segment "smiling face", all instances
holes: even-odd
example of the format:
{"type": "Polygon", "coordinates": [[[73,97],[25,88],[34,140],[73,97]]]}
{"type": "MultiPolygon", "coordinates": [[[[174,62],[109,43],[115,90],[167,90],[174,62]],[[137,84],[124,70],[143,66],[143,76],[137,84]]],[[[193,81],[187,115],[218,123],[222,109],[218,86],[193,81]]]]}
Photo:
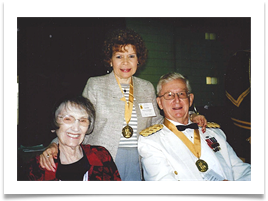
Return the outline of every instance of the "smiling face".
{"type": "Polygon", "coordinates": [[[115,74],[120,80],[121,82],[121,79],[127,81],[127,83],[129,83],[131,76],[135,74],[136,70],[137,70],[138,60],[135,49],[134,49],[132,45],[129,44],[120,49],[123,51],[117,51],[113,52],[112,58],[110,63],[113,68],[113,70],[115,74]]]}
{"type": "MultiPolygon", "coordinates": [[[[157,97],[157,102],[159,106],[160,109],[163,109],[166,118],[183,124],[187,124],[188,123],[189,109],[193,102],[194,96],[193,94],[189,94],[189,97],[185,99],[179,99],[177,95],[174,96],[176,97],[172,100],[165,100],[163,96],[161,97],[157,97]]],[[[181,79],[176,79],[162,85],[162,88],[159,94],[160,96],[168,92],[179,93],[177,92],[187,91],[187,89],[185,81],[181,79]]]]}
{"type": "Polygon", "coordinates": [[[62,107],[62,108],[57,116],[57,121],[59,125],[59,129],[56,130],[57,135],[59,140],[59,145],[64,146],[70,147],[74,148],[79,146],[82,142],[88,129],[88,126],[82,126],[80,122],[83,119],[87,119],[88,115],[86,111],[80,108],[72,106],[71,104],[68,104],[67,107],[62,107]],[[64,123],[62,116],[63,117],[67,115],[69,115],[75,118],[77,120],[73,123],[64,123]]]}

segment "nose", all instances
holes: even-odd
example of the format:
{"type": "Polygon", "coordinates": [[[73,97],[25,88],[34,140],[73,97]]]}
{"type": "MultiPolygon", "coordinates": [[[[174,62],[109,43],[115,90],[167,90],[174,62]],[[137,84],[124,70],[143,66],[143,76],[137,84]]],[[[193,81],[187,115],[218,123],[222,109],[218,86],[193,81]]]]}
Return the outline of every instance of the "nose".
{"type": "Polygon", "coordinates": [[[174,101],[176,102],[180,102],[180,99],[178,94],[176,92],[175,95],[174,101]]]}
{"type": "Polygon", "coordinates": [[[75,120],[75,121],[72,126],[72,130],[75,131],[79,131],[80,127],[80,121],[79,120],[75,120]]]}
{"type": "Polygon", "coordinates": [[[124,57],[123,59],[123,63],[126,64],[128,63],[128,57],[124,57]]]}

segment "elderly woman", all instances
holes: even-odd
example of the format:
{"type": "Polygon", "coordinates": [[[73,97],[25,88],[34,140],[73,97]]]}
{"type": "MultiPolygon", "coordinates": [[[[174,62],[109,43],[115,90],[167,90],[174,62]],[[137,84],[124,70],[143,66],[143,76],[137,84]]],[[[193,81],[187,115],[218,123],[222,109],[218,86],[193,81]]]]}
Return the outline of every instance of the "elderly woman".
{"type": "MultiPolygon", "coordinates": [[[[164,122],[163,118],[160,114],[156,101],[155,90],[153,86],[150,82],[133,76],[136,72],[137,68],[145,64],[147,57],[147,50],[141,36],[132,30],[128,29],[118,29],[111,33],[109,37],[104,42],[104,61],[106,65],[113,69],[112,73],[102,76],[89,78],[83,92],[83,96],[88,98],[93,104],[96,110],[96,122],[94,132],[90,135],[86,136],[84,143],[88,142],[106,147],[110,152],[114,159],[119,171],[122,181],[138,181],[142,180],[139,156],[137,148],[139,135],[140,131],[152,125],[164,122]]],[[[49,154],[56,155],[56,144],[52,143],[49,150],[43,151],[41,165],[47,169],[54,170],[53,157],[45,157],[49,154]]],[[[206,125],[206,119],[201,115],[194,117],[193,121],[202,125],[206,125]]]]}
{"type": "Polygon", "coordinates": [[[40,158],[38,156],[31,161],[29,170],[28,179],[31,180],[50,180],[73,181],[92,181],[103,180],[107,181],[114,180],[121,180],[116,166],[109,152],[105,148],[100,146],[82,145],[81,144],[86,134],[89,134],[93,130],[95,118],[95,111],[93,106],[87,98],[80,96],[78,97],[65,97],[56,107],[53,113],[53,132],[56,132],[58,139],[58,144],[57,148],[58,152],[55,162],[56,167],[56,171],[54,172],[49,171],[42,168],[39,163],[40,158]]]}

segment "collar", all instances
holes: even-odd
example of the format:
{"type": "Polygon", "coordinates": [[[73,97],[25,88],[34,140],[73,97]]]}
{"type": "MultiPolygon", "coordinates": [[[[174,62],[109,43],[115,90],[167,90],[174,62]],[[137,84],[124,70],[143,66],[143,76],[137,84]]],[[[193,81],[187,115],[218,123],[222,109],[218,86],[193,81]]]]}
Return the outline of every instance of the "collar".
{"type": "MultiPolygon", "coordinates": [[[[85,145],[81,144],[80,146],[82,147],[84,153],[86,154],[89,164],[93,166],[103,166],[103,164],[102,162],[96,154],[98,152],[100,152],[100,150],[98,150],[94,151],[91,146],[92,145],[85,145]]],[[[56,176],[56,172],[49,171],[45,169],[45,180],[57,180],[56,176]]],[[[57,170],[59,157],[56,159],[54,159],[56,167],[56,171],[57,170]]]]}
{"type": "MultiPolygon", "coordinates": [[[[176,126],[179,125],[185,125],[178,122],[171,120],[167,118],[168,120],[176,126]]],[[[190,121],[189,117],[188,120],[188,121],[187,125],[192,123],[194,122],[190,121]]]]}
{"type": "Polygon", "coordinates": [[[95,154],[98,152],[100,152],[100,150],[94,150],[96,151],[92,150],[95,149],[90,146],[92,145],[84,145],[82,144],[81,146],[83,149],[87,156],[88,161],[90,165],[95,166],[103,166],[103,164],[99,157],[95,154]]]}

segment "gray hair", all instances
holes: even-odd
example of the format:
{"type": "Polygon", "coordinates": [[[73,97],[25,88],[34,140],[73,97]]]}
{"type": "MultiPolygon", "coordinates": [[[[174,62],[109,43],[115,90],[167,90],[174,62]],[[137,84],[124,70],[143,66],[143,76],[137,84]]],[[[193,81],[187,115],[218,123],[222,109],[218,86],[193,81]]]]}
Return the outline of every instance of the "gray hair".
{"type": "Polygon", "coordinates": [[[51,124],[52,130],[56,130],[59,129],[59,125],[57,121],[57,117],[60,112],[64,109],[68,110],[69,107],[75,107],[81,109],[81,111],[86,111],[87,115],[88,113],[88,118],[90,122],[90,124],[86,133],[86,134],[90,134],[93,130],[94,129],[95,117],[95,110],[93,104],[86,98],[82,96],[76,96],[70,95],[68,94],[60,99],[55,105],[52,114],[52,119],[51,124]]]}
{"type": "Polygon", "coordinates": [[[168,73],[161,76],[159,81],[157,85],[157,95],[159,96],[160,91],[162,90],[162,86],[167,83],[174,80],[178,79],[182,79],[186,84],[187,92],[190,93],[191,93],[191,87],[189,83],[188,79],[187,79],[182,75],[178,73],[174,72],[170,73],[168,73]]]}

